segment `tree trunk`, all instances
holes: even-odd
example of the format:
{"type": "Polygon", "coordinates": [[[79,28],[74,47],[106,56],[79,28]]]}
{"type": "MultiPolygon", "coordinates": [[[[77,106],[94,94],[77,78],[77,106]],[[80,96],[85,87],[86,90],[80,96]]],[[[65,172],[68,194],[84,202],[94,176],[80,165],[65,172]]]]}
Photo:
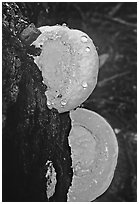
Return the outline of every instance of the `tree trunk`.
{"type": "Polygon", "coordinates": [[[47,99],[45,95],[46,87],[42,82],[42,76],[40,71],[29,54],[39,55],[40,51],[29,45],[41,34],[39,30],[23,16],[17,4],[13,3],[3,3],[3,28],[2,32],[3,38],[3,56],[2,60],[3,74],[2,79],[3,97],[3,121],[3,145],[2,155],[3,163],[2,171],[3,185],[3,196],[2,200],[7,202],[48,201],[47,190],[48,177],[46,176],[48,168],[48,161],[50,161],[56,173],[56,182],[55,191],[49,200],[52,201],[66,201],[68,189],[71,184],[72,175],[70,149],[68,142],[68,136],[71,126],[70,118],[68,113],[59,114],[56,109],[49,110],[47,107],[47,99]]]}

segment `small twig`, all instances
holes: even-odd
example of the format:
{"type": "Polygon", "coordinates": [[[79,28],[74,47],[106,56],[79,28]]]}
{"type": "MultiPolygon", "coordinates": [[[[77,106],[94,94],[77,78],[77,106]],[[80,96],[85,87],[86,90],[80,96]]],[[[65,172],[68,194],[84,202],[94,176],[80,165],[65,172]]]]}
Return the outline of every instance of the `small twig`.
{"type": "Polygon", "coordinates": [[[128,18],[137,19],[137,14],[132,14],[127,16],[128,18]]]}
{"type": "Polygon", "coordinates": [[[121,2],[119,3],[113,8],[112,9],[109,13],[109,17],[110,15],[111,17],[115,15],[121,7],[123,5],[123,1],[121,4],[121,2]]]}
{"type": "Polygon", "coordinates": [[[85,14],[80,7],[76,4],[74,4],[74,6],[76,9],[76,11],[77,9],[83,21],[84,20],[86,19],[86,15],[85,14]]]}
{"type": "Polygon", "coordinates": [[[87,31],[87,27],[86,22],[87,17],[86,13],[84,13],[80,7],[76,4],[74,4],[74,6],[80,15],[82,19],[82,25],[84,30],[87,31]]]}
{"type": "Polygon", "coordinates": [[[128,72],[120,73],[121,74],[116,74],[113,76],[105,79],[99,82],[98,82],[97,86],[100,87],[104,86],[105,84],[106,83],[115,79],[126,75],[130,73],[129,70],[128,72]]]}
{"type": "Polygon", "coordinates": [[[124,25],[132,27],[137,27],[137,25],[133,23],[126,22],[126,21],[119,18],[112,18],[105,16],[106,18],[110,20],[124,25]]]}

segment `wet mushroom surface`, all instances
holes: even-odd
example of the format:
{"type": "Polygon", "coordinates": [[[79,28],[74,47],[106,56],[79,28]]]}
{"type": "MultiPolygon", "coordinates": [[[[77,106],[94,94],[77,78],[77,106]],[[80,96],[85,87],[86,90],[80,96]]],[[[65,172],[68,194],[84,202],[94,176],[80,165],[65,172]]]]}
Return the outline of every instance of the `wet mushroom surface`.
{"type": "Polygon", "coordinates": [[[92,40],[89,36],[80,30],[70,29],[64,25],[62,26],[43,26],[38,29],[43,33],[31,44],[38,48],[42,49],[41,56],[34,56],[34,60],[37,65],[42,73],[43,79],[43,83],[47,86],[47,90],[45,94],[47,98],[47,104],[49,109],[55,108],[60,113],[71,110],[75,108],[86,100],[92,92],[96,85],[97,81],[98,71],[99,65],[99,61],[97,52],[92,40]]]}
{"type": "Polygon", "coordinates": [[[118,145],[116,137],[114,132],[111,127],[105,119],[98,114],[92,111],[83,108],[79,108],[75,111],[71,111],[70,115],[72,122],[72,128],[70,132],[69,139],[69,143],[71,147],[72,157],[73,176],[72,185],[69,190],[68,197],[68,202],[86,202],[93,201],[107,190],[111,183],[113,178],[117,162],[118,154],[118,145]]]}

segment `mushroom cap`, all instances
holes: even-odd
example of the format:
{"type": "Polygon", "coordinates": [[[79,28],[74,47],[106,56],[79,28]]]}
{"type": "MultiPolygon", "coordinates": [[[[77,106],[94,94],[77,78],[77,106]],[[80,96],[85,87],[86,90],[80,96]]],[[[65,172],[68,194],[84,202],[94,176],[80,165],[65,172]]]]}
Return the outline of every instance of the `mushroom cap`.
{"type": "Polygon", "coordinates": [[[32,44],[42,49],[42,52],[40,56],[35,58],[36,63],[42,72],[43,80],[48,88],[45,94],[46,94],[49,108],[56,108],[58,111],[60,113],[72,110],[81,104],[87,99],[94,89],[97,83],[98,70],[99,66],[99,60],[97,52],[92,40],[87,34],[79,30],[71,29],[65,26],[44,26],[39,28],[42,34],[32,44]],[[59,76],[54,73],[60,73],[59,76]],[[54,68],[56,70],[51,73],[54,68]]]}
{"type": "MultiPolygon", "coordinates": [[[[72,128],[70,132],[69,137],[71,149],[74,153],[75,142],[80,142],[81,138],[84,145],[90,136],[90,139],[87,146],[85,151],[86,157],[85,157],[88,164],[84,163],[76,170],[76,174],[73,176],[72,185],[69,190],[68,197],[68,201],[73,202],[89,202],[94,200],[105,192],[109,187],[112,181],[117,163],[118,155],[118,143],[115,134],[113,130],[107,121],[101,116],[95,112],[82,108],[78,108],[74,111],[70,111],[70,116],[72,123],[72,128]],[[91,145],[91,136],[94,144],[95,145],[91,145]]],[[[80,151],[79,156],[73,157],[72,164],[77,163],[78,157],[80,161],[84,160],[80,151]]],[[[77,148],[76,144],[76,155],[78,155],[77,148]]]]}

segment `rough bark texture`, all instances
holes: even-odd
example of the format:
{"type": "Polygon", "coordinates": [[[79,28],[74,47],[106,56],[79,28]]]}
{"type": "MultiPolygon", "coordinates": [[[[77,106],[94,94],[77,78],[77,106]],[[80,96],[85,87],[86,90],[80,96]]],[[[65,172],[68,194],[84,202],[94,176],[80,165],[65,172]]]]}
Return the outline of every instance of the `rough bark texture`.
{"type": "Polygon", "coordinates": [[[71,165],[70,150],[68,143],[68,134],[70,130],[70,119],[68,113],[60,114],[55,110],[49,110],[46,104],[47,100],[44,93],[47,87],[42,82],[42,78],[41,73],[38,68],[34,63],[33,59],[28,53],[40,54],[40,50],[33,48],[29,48],[29,46],[37,37],[40,33],[33,24],[30,23],[27,18],[23,17],[17,4],[13,3],[3,3],[3,74],[3,143],[3,201],[47,201],[46,190],[46,180],[45,176],[47,169],[45,165],[48,160],[52,161],[57,174],[57,179],[56,192],[50,201],[66,201],[66,193],[71,182],[72,172],[70,166],[71,165]]]}

